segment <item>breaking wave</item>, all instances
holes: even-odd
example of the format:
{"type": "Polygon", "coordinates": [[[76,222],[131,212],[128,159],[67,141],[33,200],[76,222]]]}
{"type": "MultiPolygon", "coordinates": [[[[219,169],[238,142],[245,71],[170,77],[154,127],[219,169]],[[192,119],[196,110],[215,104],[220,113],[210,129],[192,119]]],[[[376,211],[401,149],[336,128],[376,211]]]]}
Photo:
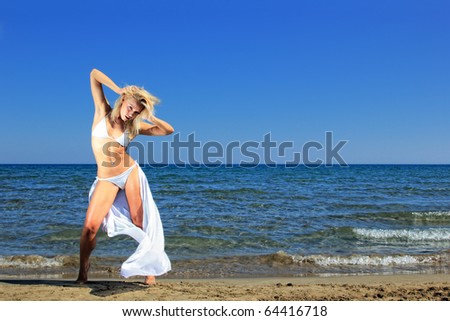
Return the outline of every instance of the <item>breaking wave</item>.
{"type": "Polygon", "coordinates": [[[357,235],[365,238],[376,239],[395,239],[409,241],[429,241],[438,242],[445,241],[450,242],[450,228],[432,228],[423,230],[419,229],[401,229],[393,230],[379,229],[357,228],[352,229],[357,235]]]}
{"type": "Polygon", "coordinates": [[[339,265],[343,266],[348,265],[375,266],[409,265],[422,264],[436,264],[444,262],[444,258],[440,255],[421,256],[403,255],[390,255],[384,256],[372,255],[374,256],[364,255],[338,256],[311,255],[313,256],[294,256],[294,262],[300,264],[304,263],[315,264],[322,266],[326,266],[339,265]]]}

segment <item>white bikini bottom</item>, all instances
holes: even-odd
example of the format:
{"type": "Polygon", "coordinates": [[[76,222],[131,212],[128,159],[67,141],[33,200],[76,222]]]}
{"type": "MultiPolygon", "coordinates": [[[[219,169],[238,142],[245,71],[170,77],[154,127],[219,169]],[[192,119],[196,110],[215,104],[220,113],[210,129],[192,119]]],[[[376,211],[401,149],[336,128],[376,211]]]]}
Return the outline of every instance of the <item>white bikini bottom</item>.
{"type": "Polygon", "coordinates": [[[104,181],[108,181],[119,187],[122,191],[125,187],[125,185],[129,176],[136,165],[136,163],[128,169],[122,173],[116,176],[111,177],[107,178],[101,178],[97,177],[97,180],[104,181]]]}

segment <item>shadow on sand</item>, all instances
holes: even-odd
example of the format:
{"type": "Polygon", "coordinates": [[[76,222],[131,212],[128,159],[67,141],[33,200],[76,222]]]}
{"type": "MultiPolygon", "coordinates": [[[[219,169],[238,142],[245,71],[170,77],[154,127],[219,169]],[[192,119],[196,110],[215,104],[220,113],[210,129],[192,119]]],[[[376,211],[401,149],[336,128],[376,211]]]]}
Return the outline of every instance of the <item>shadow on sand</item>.
{"type": "Polygon", "coordinates": [[[113,281],[105,280],[99,280],[89,281],[84,284],[77,284],[72,280],[28,280],[6,279],[0,279],[0,283],[6,283],[16,285],[41,285],[61,287],[76,288],[91,288],[90,294],[100,297],[106,297],[123,293],[145,290],[149,288],[145,283],[141,282],[136,282],[112,280],[113,281]]]}

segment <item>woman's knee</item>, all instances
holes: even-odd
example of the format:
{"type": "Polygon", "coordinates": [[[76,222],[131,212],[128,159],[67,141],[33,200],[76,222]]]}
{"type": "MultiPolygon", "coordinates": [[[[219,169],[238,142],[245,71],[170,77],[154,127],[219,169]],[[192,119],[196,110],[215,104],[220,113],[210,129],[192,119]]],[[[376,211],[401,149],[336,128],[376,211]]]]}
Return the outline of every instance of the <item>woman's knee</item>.
{"type": "Polygon", "coordinates": [[[140,214],[135,215],[131,215],[131,219],[133,224],[139,228],[143,229],[143,218],[142,214],[140,214]]]}
{"type": "Polygon", "coordinates": [[[131,219],[133,223],[134,224],[138,227],[142,229],[143,219],[143,211],[142,202],[140,198],[141,197],[133,197],[133,201],[130,201],[130,198],[128,199],[130,214],[131,219]]]}
{"type": "Polygon", "coordinates": [[[88,222],[85,222],[82,233],[82,236],[87,238],[91,240],[91,239],[95,239],[97,233],[99,229],[99,227],[95,225],[88,222]]]}
{"type": "Polygon", "coordinates": [[[102,223],[102,222],[108,213],[117,195],[119,188],[110,182],[102,181],[98,182],[95,190],[90,200],[89,206],[87,210],[84,225],[84,233],[95,236],[102,223]]]}

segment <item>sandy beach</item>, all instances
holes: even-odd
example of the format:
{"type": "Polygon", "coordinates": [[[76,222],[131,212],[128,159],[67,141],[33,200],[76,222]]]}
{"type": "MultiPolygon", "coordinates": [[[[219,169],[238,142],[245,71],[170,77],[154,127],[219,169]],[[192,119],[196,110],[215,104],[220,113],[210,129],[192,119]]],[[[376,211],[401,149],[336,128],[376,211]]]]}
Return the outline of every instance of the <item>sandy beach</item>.
{"type": "Polygon", "coordinates": [[[145,286],[140,279],[93,279],[86,285],[75,285],[72,279],[32,279],[8,277],[0,279],[0,300],[7,301],[236,301],[371,301],[375,300],[382,301],[448,301],[450,297],[450,276],[446,274],[414,274],[410,275],[308,277],[288,278],[245,278],[223,279],[159,279],[157,285],[152,287],[145,286]]]}

